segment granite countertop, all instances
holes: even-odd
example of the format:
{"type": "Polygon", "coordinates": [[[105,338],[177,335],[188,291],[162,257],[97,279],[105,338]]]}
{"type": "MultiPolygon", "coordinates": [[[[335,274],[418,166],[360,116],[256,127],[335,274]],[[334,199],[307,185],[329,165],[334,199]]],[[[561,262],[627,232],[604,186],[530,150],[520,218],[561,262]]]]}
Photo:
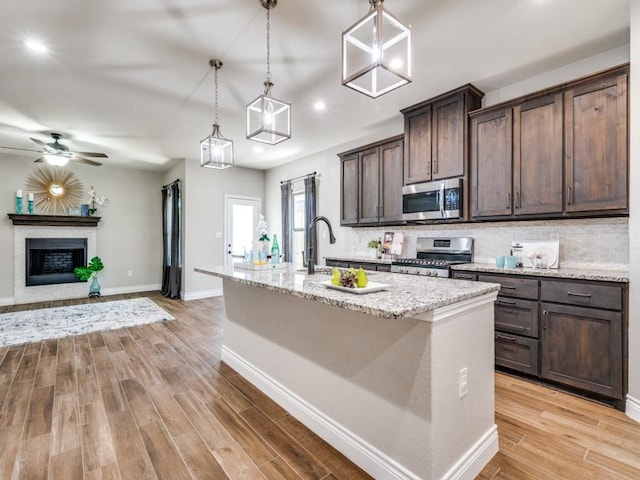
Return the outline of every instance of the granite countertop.
{"type": "Polygon", "coordinates": [[[255,286],[327,304],[384,318],[394,319],[408,317],[412,317],[469,299],[493,292],[497,294],[500,285],[490,283],[430,277],[422,277],[384,272],[376,272],[370,276],[370,281],[391,285],[387,290],[363,294],[348,293],[326,287],[319,282],[330,280],[331,268],[317,266],[315,275],[307,275],[306,271],[297,270],[291,265],[289,268],[260,271],[235,270],[231,267],[194,268],[196,272],[210,275],[248,285],[255,286]]]}
{"type": "Polygon", "coordinates": [[[470,263],[466,264],[455,265],[451,267],[454,270],[471,271],[485,273],[509,275],[526,275],[553,278],[604,281],[624,283],[629,283],[629,270],[622,268],[609,270],[603,269],[571,268],[545,269],[522,268],[510,269],[504,268],[500,269],[493,264],[470,263]]]}
{"type": "Polygon", "coordinates": [[[351,254],[352,255],[332,256],[328,256],[322,257],[326,260],[331,260],[349,262],[359,262],[379,264],[384,264],[391,265],[393,259],[389,258],[375,258],[375,259],[365,255],[361,255],[351,254]]]}

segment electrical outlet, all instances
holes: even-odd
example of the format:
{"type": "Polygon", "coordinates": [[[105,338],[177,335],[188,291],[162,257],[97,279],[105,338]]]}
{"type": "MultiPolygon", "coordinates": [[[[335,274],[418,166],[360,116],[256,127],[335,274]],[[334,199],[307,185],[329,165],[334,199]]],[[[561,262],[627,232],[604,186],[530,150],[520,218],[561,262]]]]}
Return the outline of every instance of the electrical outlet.
{"type": "Polygon", "coordinates": [[[132,277],[133,275],[133,270],[128,270],[127,275],[129,276],[127,277],[132,277]]]}
{"type": "Polygon", "coordinates": [[[215,238],[219,239],[222,238],[222,232],[215,232],[215,238]]]}
{"type": "Polygon", "coordinates": [[[459,379],[459,398],[462,398],[467,395],[468,391],[468,369],[469,368],[465,367],[461,369],[460,368],[459,379]]]}

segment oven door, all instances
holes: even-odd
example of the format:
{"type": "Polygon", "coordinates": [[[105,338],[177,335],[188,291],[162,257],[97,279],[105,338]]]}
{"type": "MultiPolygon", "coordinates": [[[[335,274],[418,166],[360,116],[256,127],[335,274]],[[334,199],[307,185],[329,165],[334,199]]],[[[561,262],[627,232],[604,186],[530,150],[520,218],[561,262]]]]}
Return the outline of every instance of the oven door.
{"type": "Polygon", "coordinates": [[[405,186],[402,191],[403,203],[403,220],[410,221],[437,219],[453,219],[461,217],[462,183],[462,179],[457,178],[447,180],[423,183],[405,186]]]}

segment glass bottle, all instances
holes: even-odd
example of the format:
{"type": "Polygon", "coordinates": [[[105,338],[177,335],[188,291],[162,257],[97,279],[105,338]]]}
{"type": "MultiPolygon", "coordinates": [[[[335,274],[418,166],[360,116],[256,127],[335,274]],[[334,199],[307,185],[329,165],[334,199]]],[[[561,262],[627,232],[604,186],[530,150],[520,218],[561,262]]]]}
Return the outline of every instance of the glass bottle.
{"type": "Polygon", "coordinates": [[[273,238],[273,240],[271,250],[271,258],[272,264],[276,264],[279,263],[280,259],[280,253],[279,246],[277,238],[277,237],[274,233],[273,238]]]}

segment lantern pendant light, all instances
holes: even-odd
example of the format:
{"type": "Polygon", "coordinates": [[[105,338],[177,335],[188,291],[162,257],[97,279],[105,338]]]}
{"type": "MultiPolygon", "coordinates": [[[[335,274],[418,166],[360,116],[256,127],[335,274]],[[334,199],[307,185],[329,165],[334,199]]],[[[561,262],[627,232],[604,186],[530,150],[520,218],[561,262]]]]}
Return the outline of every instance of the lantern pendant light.
{"type": "Polygon", "coordinates": [[[220,131],[218,113],[218,72],[223,64],[220,60],[210,60],[209,65],[215,69],[215,119],[211,135],[202,140],[200,145],[201,155],[201,166],[209,168],[224,169],[233,166],[234,161],[233,154],[233,141],[223,137],[220,131]]]}
{"type": "Polygon", "coordinates": [[[290,103],[279,100],[271,96],[272,85],[270,67],[270,10],[276,6],[278,0],[259,0],[261,5],[267,10],[266,16],[267,22],[266,36],[267,54],[267,70],[264,83],[264,92],[246,106],[246,138],[251,140],[273,145],[291,138],[291,108],[290,103]]]}
{"type": "Polygon", "coordinates": [[[371,7],[370,11],[362,18],[343,32],[342,37],[342,84],[371,97],[375,98],[391,91],[412,81],[411,36],[411,29],[400,21],[383,7],[383,0],[369,0],[371,7]]]}

